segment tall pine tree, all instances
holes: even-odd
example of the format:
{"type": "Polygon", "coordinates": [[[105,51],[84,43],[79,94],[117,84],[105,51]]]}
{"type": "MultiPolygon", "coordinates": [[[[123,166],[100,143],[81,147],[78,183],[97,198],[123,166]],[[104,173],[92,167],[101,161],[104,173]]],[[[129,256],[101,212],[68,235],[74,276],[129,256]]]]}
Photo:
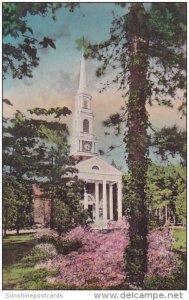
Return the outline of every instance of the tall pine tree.
{"type": "Polygon", "coordinates": [[[129,179],[128,183],[129,191],[129,209],[130,235],[130,242],[125,253],[126,281],[135,287],[142,287],[147,269],[147,252],[148,248],[147,241],[148,215],[146,199],[146,183],[148,163],[149,139],[147,132],[149,125],[149,117],[145,106],[148,104],[152,105],[154,101],[160,105],[165,105],[171,107],[174,99],[178,99],[178,89],[183,92],[181,98],[183,102],[182,109],[185,105],[186,55],[185,51],[186,35],[186,3],[156,3],[148,4],[145,9],[143,3],[141,3],[120,4],[126,12],[121,16],[115,17],[110,28],[110,38],[104,42],[93,45],[89,44],[89,48],[86,55],[97,59],[101,62],[101,66],[97,69],[96,76],[103,76],[109,66],[113,68],[113,76],[107,84],[117,84],[118,88],[123,91],[123,97],[125,97],[125,107],[122,111],[122,116],[117,123],[125,120],[125,135],[124,139],[126,152],[126,156],[129,172],[129,179]]]}

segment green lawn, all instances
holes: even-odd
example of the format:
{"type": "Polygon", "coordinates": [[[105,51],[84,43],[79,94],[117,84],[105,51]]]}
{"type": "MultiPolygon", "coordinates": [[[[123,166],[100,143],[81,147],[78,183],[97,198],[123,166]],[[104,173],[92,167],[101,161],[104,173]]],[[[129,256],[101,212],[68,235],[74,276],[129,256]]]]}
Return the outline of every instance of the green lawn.
{"type": "Polygon", "coordinates": [[[180,251],[184,253],[186,253],[186,228],[174,228],[173,231],[173,236],[175,240],[175,242],[173,248],[174,249],[180,251]]]}
{"type": "Polygon", "coordinates": [[[16,290],[19,289],[23,290],[36,289],[53,289],[54,287],[45,280],[46,276],[55,274],[55,272],[50,272],[44,269],[37,270],[33,269],[36,262],[43,258],[43,254],[38,252],[31,251],[35,244],[35,241],[32,234],[28,235],[24,234],[19,236],[11,235],[3,239],[3,290],[12,289],[16,290]]]}
{"type": "Polygon", "coordinates": [[[184,286],[186,290],[187,280],[187,245],[186,241],[187,235],[186,228],[175,228],[173,231],[173,237],[175,238],[175,242],[173,246],[173,250],[177,256],[180,267],[180,271],[178,273],[178,282],[184,283],[183,284],[183,288],[184,290],[184,286]]]}
{"type": "Polygon", "coordinates": [[[34,242],[33,235],[23,234],[19,236],[14,235],[10,235],[3,239],[3,265],[6,267],[14,264],[21,260],[33,247],[34,246],[34,242]]]}

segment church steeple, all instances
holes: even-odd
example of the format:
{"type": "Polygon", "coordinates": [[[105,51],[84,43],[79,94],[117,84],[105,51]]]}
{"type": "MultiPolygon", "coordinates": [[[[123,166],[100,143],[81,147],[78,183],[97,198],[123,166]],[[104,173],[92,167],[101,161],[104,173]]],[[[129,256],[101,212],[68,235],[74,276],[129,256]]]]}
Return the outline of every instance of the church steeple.
{"type": "Polygon", "coordinates": [[[73,155],[84,158],[93,156],[97,154],[97,140],[93,132],[93,128],[94,116],[91,107],[91,102],[92,98],[90,94],[88,93],[87,88],[86,72],[85,65],[85,60],[84,55],[82,49],[82,54],[80,68],[79,80],[79,84],[78,91],[75,98],[75,107],[73,127],[74,131],[73,133],[72,152],[73,155]]]}
{"type": "Polygon", "coordinates": [[[79,86],[78,92],[80,93],[85,92],[83,93],[87,92],[87,87],[86,72],[85,60],[84,55],[84,51],[82,47],[82,54],[80,68],[79,86]]]}

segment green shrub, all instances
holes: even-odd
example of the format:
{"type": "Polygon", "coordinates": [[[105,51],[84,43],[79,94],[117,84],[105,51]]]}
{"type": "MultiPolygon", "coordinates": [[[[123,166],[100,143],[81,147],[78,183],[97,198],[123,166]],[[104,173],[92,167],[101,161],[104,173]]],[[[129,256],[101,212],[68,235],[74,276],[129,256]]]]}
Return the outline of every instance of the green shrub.
{"type": "Polygon", "coordinates": [[[49,259],[50,258],[55,257],[57,255],[57,251],[55,246],[51,243],[39,243],[41,244],[37,244],[35,247],[45,253],[49,259]]]}
{"type": "Polygon", "coordinates": [[[39,243],[51,243],[55,246],[58,253],[66,255],[72,251],[77,251],[82,245],[80,241],[78,240],[73,240],[65,239],[58,237],[56,237],[48,235],[42,235],[38,240],[39,243]]]}
{"type": "Polygon", "coordinates": [[[163,277],[159,276],[147,276],[144,283],[144,289],[147,290],[185,290],[187,287],[186,276],[185,272],[182,271],[184,270],[179,270],[178,272],[168,276],[163,277]]]}
{"type": "Polygon", "coordinates": [[[39,261],[47,258],[47,254],[43,251],[39,249],[34,247],[28,254],[28,255],[23,258],[22,257],[22,262],[27,264],[31,264],[32,265],[38,262],[39,261]]]}
{"type": "Polygon", "coordinates": [[[56,239],[58,239],[58,237],[53,237],[55,236],[45,234],[45,235],[40,236],[37,241],[39,242],[37,243],[50,243],[54,244],[56,239]]]}
{"type": "Polygon", "coordinates": [[[58,239],[55,244],[55,246],[58,252],[62,254],[67,254],[72,251],[77,251],[82,245],[80,241],[78,240],[66,240],[66,239],[64,240],[58,239]]]}

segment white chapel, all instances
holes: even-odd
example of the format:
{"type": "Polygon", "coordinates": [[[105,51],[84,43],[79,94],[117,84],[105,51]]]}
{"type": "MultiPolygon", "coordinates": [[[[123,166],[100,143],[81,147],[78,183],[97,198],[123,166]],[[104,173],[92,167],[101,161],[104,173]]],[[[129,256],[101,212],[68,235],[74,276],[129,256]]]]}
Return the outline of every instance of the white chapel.
{"type": "Polygon", "coordinates": [[[85,59],[82,53],[80,70],[79,87],[75,99],[75,108],[73,122],[73,137],[71,150],[71,154],[79,160],[75,167],[78,169],[78,177],[84,181],[85,183],[84,199],[81,200],[83,207],[88,210],[91,219],[95,227],[102,227],[106,226],[108,222],[114,221],[122,218],[122,177],[123,173],[121,171],[110,165],[98,156],[97,138],[94,133],[94,115],[92,109],[92,97],[87,89],[87,84],[85,63],[85,59]]]}

